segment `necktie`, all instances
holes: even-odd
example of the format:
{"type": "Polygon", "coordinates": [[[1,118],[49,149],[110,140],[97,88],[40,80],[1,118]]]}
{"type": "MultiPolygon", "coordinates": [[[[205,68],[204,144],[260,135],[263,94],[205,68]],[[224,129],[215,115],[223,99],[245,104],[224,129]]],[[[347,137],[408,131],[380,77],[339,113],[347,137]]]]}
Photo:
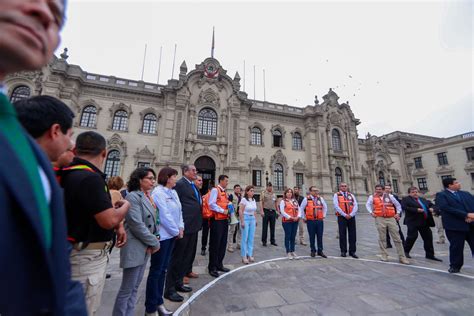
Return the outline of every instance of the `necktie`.
{"type": "Polygon", "coordinates": [[[426,220],[427,216],[427,209],[423,202],[421,200],[417,198],[417,201],[418,203],[422,208],[424,212],[423,215],[424,213],[424,217],[426,220]]]}
{"type": "Polygon", "coordinates": [[[10,144],[27,175],[30,184],[33,190],[32,194],[34,195],[37,203],[36,207],[39,213],[41,222],[44,232],[45,240],[47,248],[51,248],[52,233],[52,229],[50,209],[46,197],[39,173],[39,166],[33,151],[17,118],[16,112],[13,106],[4,94],[0,93],[0,131],[10,144]]]}
{"type": "Polygon", "coordinates": [[[455,198],[459,201],[461,201],[461,199],[458,193],[459,192],[453,191],[453,194],[455,198]]]}
{"type": "Polygon", "coordinates": [[[196,198],[199,202],[201,205],[201,201],[199,197],[199,193],[194,183],[195,182],[191,182],[191,184],[193,188],[196,198]]]}

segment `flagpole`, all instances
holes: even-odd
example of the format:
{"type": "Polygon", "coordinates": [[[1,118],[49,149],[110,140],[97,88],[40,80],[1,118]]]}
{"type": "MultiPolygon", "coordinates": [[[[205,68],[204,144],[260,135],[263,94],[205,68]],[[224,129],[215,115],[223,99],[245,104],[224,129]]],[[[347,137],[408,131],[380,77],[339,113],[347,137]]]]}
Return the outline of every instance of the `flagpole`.
{"type": "Polygon", "coordinates": [[[263,80],[264,96],[264,100],[266,103],[266,93],[265,78],[265,69],[263,69],[263,80]]]}
{"type": "Polygon", "coordinates": [[[145,48],[143,62],[142,68],[141,81],[143,81],[144,73],[145,64],[146,56],[147,48],[147,44],[145,44],[145,48]]]}
{"type": "Polygon", "coordinates": [[[245,82],[246,72],[245,67],[246,69],[245,64],[245,59],[243,62],[243,90],[245,93],[245,82]]]}
{"type": "Polygon", "coordinates": [[[211,49],[211,58],[214,58],[214,54],[215,42],[215,27],[213,26],[212,44],[211,49]]]}
{"type": "Polygon", "coordinates": [[[256,79],[255,64],[253,67],[254,72],[253,70],[254,76],[254,100],[256,100],[256,79]]]}
{"type": "Polygon", "coordinates": [[[157,80],[157,84],[159,84],[160,75],[161,69],[162,51],[162,47],[163,48],[161,45],[160,50],[159,64],[158,71],[157,80]]]}
{"type": "Polygon", "coordinates": [[[174,54],[172,68],[172,78],[170,79],[174,79],[174,75],[175,63],[176,56],[177,44],[175,44],[174,54]]]}

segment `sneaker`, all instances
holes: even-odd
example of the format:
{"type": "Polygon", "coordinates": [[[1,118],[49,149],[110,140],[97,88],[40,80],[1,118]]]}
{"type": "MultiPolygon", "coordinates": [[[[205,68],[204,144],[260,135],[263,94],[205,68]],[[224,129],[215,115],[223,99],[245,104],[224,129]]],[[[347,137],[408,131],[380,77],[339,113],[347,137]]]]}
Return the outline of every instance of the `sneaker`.
{"type": "Polygon", "coordinates": [[[249,259],[248,261],[247,257],[242,257],[242,263],[247,264],[249,263],[249,259]]]}
{"type": "Polygon", "coordinates": [[[303,240],[304,241],[300,241],[300,245],[307,246],[307,243],[303,240]]]}
{"type": "Polygon", "coordinates": [[[388,256],[386,255],[381,255],[381,261],[386,262],[388,262],[388,256]]]}
{"type": "Polygon", "coordinates": [[[287,254],[288,259],[293,260],[293,257],[291,253],[290,252],[288,253],[287,254]]]}
{"type": "Polygon", "coordinates": [[[254,257],[250,256],[251,257],[248,257],[249,262],[254,263],[252,262],[256,262],[255,261],[254,257]]]}
{"type": "Polygon", "coordinates": [[[293,258],[297,258],[297,255],[293,252],[291,252],[291,253],[293,257],[293,258]]]}
{"type": "Polygon", "coordinates": [[[410,263],[406,257],[401,257],[399,260],[400,263],[408,265],[409,263],[410,265],[410,263]]]}
{"type": "Polygon", "coordinates": [[[228,247],[227,250],[228,251],[231,253],[235,252],[234,251],[234,248],[232,247],[228,247]]]}

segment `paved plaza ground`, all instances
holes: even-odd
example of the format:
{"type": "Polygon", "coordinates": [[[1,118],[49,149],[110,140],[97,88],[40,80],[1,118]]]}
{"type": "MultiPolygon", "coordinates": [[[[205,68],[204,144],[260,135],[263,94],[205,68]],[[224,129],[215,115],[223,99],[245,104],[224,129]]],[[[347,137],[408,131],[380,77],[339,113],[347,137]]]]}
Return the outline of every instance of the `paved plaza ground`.
{"type": "MultiPolygon", "coordinates": [[[[441,263],[425,260],[422,239],[418,239],[412,252],[411,266],[400,265],[394,248],[390,250],[390,263],[380,262],[376,231],[373,218],[366,214],[360,214],[357,218],[357,254],[362,259],[340,258],[339,241],[336,237],[337,224],[335,216],[330,215],[325,222],[324,246],[328,259],[309,257],[309,246],[296,245],[296,253],[301,258],[291,261],[284,258],[285,254],[283,242],[284,235],[280,220],[277,224],[276,237],[278,246],[263,247],[260,242],[261,230],[261,219],[258,224],[255,240],[255,255],[257,263],[245,266],[241,262],[240,252],[226,253],[225,265],[235,271],[216,279],[208,275],[206,269],[208,256],[201,256],[199,246],[193,271],[199,273],[199,279],[191,279],[192,292],[183,294],[185,301],[184,305],[165,301],[165,306],[174,311],[178,310],[181,315],[365,315],[472,315],[474,310],[474,261],[467,246],[465,250],[465,264],[460,275],[448,275],[448,244],[436,244],[437,236],[433,228],[436,255],[444,261],[441,263]]],[[[118,251],[114,249],[109,267],[112,277],[106,281],[99,315],[111,315],[114,301],[121,282],[118,251]]],[[[144,315],[144,309],[146,274],[140,287],[136,315],[144,315]]],[[[405,232],[407,227],[402,225],[405,232]]],[[[307,243],[307,231],[305,235],[307,243]]]]}

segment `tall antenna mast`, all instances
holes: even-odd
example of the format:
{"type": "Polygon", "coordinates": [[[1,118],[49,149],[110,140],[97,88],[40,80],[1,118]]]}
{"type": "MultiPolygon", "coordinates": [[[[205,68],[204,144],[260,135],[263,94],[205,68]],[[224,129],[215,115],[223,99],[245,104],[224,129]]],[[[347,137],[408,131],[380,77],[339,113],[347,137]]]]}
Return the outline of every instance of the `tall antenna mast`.
{"type": "Polygon", "coordinates": [[[177,44],[175,44],[174,54],[172,68],[172,79],[174,79],[174,74],[175,62],[176,56],[177,44]]]}
{"type": "Polygon", "coordinates": [[[162,52],[162,48],[163,48],[161,45],[160,50],[159,64],[158,71],[157,80],[157,84],[159,84],[160,76],[161,68],[162,52]]]}
{"type": "Polygon", "coordinates": [[[144,55],[142,68],[141,81],[143,81],[144,75],[145,61],[146,59],[147,45],[146,43],[145,46],[144,55]]]}
{"type": "Polygon", "coordinates": [[[213,25],[212,43],[211,50],[211,58],[214,58],[214,54],[215,42],[215,29],[213,25]]]}

